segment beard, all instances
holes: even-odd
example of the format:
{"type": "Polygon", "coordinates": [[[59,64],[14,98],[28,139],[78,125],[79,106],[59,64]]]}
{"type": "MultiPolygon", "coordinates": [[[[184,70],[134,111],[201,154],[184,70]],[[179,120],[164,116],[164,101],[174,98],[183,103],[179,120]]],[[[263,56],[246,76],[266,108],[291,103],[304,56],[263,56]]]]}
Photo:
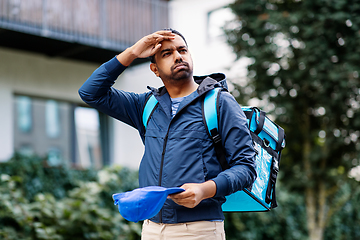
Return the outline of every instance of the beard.
{"type": "Polygon", "coordinates": [[[173,80],[179,80],[186,79],[192,76],[193,71],[192,70],[187,62],[181,62],[183,63],[176,64],[172,66],[171,71],[171,76],[173,80]],[[175,68],[179,66],[179,64],[182,68],[181,69],[177,69],[175,68]]]}
{"type": "Polygon", "coordinates": [[[164,72],[160,71],[160,75],[162,79],[167,79],[171,81],[171,80],[178,81],[176,82],[181,81],[185,79],[192,78],[193,72],[193,70],[189,63],[182,61],[178,63],[175,63],[171,68],[170,74],[165,74],[164,72]]]}

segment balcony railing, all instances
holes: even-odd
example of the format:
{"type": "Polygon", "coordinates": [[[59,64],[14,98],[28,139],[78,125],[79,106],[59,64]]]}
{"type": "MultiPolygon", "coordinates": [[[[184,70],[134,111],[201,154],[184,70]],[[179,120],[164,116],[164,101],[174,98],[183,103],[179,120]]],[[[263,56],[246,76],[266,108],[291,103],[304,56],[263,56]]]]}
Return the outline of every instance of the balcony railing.
{"type": "Polygon", "coordinates": [[[121,51],[135,42],[145,35],[168,26],[168,2],[163,0],[0,0],[0,28],[39,36],[101,48],[121,51]]]}

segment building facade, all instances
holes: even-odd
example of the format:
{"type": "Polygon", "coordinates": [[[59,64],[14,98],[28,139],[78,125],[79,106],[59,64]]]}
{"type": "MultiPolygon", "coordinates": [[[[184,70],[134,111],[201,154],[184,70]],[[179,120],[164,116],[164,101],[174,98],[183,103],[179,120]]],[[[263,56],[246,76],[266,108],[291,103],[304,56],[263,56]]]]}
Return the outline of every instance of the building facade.
{"type": "MultiPolygon", "coordinates": [[[[224,72],[231,77],[238,74],[232,67],[235,57],[226,43],[220,27],[233,16],[225,6],[233,1],[227,0],[175,0],[171,1],[151,0],[0,0],[0,112],[2,116],[0,122],[0,161],[7,161],[16,151],[29,155],[34,154],[46,157],[50,165],[56,165],[64,162],[77,167],[93,167],[98,168],[110,164],[118,164],[137,169],[143,153],[142,143],[136,130],[85,105],[78,96],[77,90],[98,66],[133,44],[143,36],[166,27],[171,27],[180,31],[186,38],[194,60],[194,75],[201,75],[217,72],[224,72]]],[[[145,60],[138,60],[119,77],[114,87],[133,92],[146,92],[148,84],[157,88],[163,84],[149,69],[149,62],[145,60]]]]}
{"type": "MultiPolygon", "coordinates": [[[[5,161],[11,158],[15,152],[30,155],[34,154],[47,158],[50,165],[56,165],[63,162],[78,167],[99,167],[116,162],[114,151],[122,153],[122,148],[139,152],[136,148],[122,147],[122,143],[114,139],[114,129],[119,130],[108,117],[85,105],[78,96],[77,90],[97,67],[136,42],[141,37],[154,31],[168,26],[168,1],[158,0],[0,0],[0,111],[1,115],[0,126],[0,160],[5,161]]],[[[117,84],[122,88],[126,88],[127,81],[119,80],[117,84]]],[[[148,60],[137,60],[130,69],[137,69],[136,65],[148,60]]],[[[126,130],[120,129],[122,137],[129,135],[126,130]]],[[[146,91],[146,87],[139,91],[146,91]]],[[[124,158],[124,154],[118,157],[124,158]]]]}

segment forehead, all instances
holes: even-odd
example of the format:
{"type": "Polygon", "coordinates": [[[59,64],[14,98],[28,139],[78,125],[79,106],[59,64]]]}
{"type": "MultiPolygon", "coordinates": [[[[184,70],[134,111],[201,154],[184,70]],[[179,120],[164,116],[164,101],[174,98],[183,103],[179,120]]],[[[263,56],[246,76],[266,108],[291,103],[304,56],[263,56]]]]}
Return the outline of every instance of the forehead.
{"type": "Polygon", "coordinates": [[[175,34],[175,36],[174,40],[166,40],[161,42],[162,46],[160,49],[160,51],[164,50],[165,49],[177,49],[178,47],[185,46],[186,48],[186,44],[185,42],[179,35],[175,34]]]}

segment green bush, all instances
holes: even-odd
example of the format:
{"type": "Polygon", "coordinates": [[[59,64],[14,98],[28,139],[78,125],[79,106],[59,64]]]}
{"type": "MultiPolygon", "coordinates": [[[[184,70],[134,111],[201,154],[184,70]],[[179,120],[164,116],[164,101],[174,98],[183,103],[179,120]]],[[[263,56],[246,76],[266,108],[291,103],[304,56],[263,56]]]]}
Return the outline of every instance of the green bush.
{"type": "Polygon", "coordinates": [[[118,167],[106,168],[97,172],[92,170],[82,171],[69,169],[65,167],[57,168],[48,168],[40,158],[30,158],[17,156],[8,162],[0,165],[0,239],[131,239],[139,239],[141,232],[141,223],[134,223],[124,220],[119,213],[111,198],[113,193],[131,190],[137,187],[137,172],[124,168],[118,167]],[[35,187],[28,183],[40,182],[35,187]],[[60,192],[63,194],[55,195],[60,192]]]}
{"type": "Polygon", "coordinates": [[[19,186],[23,191],[27,199],[31,201],[33,200],[36,194],[45,192],[50,193],[56,198],[59,199],[65,197],[67,192],[77,186],[79,181],[95,181],[97,177],[97,172],[92,169],[81,170],[71,169],[64,165],[53,167],[49,167],[45,159],[35,156],[26,156],[16,153],[13,158],[6,162],[0,163],[0,174],[6,174],[10,176],[19,176],[22,180],[19,186]]]}
{"type": "MultiPolygon", "coordinates": [[[[118,192],[128,191],[138,187],[138,172],[129,169],[115,166],[98,171],[90,170],[83,171],[66,168],[65,166],[54,168],[49,168],[42,159],[17,156],[8,162],[0,164],[0,239],[126,239],[133,240],[140,239],[141,229],[140,223],[134,223],[124,220],[113,203],[111,195],[118,192]],[[28,183],[36,182],[34,178],[41,182],[35,187],[28,183]],[[59,191],[63,194],[56,195],[59,191]]],[[[227,240],[293,239],[302,240],[307,239],[304,197],[296,193],[290,192],[286,189],[283,182],[279,181],[277,185],[277,198],[279,207],[269,212],[261,213],[226,213],[225,227],[227,240]]],[[[360,235],[358,224],[360,217],[358,210],[360,203],[360,188],[357,181],[353,181],[352,185],[344,184],[337,198],[344,199],[344,204],[339,205],[341,210],[337,211],[326,229],[324,239],[358,239],[360,235]]]]}

